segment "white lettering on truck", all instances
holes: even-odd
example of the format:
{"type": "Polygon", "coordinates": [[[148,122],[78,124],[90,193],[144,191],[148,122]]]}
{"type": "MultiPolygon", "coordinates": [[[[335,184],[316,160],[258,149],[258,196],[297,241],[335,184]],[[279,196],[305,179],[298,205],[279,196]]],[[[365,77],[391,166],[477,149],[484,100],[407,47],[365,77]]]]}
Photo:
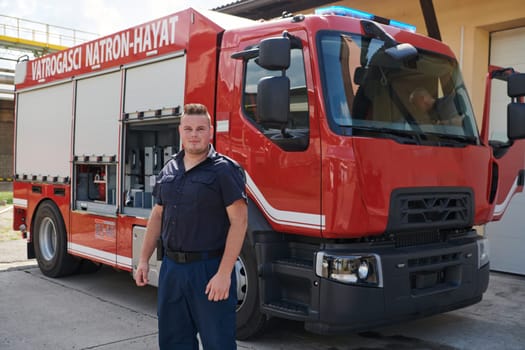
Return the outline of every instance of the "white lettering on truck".
{"type": "Polygon", "coordinates": [[[146,52],[155,49],[161,48],[175,43],[176,28],[176,24],[178,20],[178,16],[174,16],[164,19],[138,27],[134,29],[133,52],[135,54],[146,52]]]}
{"type": "Polygon", "coordinates": [[[52,55],[46,56],[32,62],[32,80],[37,81],[52,77],[58,74],[67,73],[89,67],[94,68],[98,68],[102,64],[111,62],[128,57],[132,48],[133,55],[140,54],[156,49],[175,44],[176,40],[176,25],[178,21],[178,16],[172,16],[167,18],[161,19],[117,34],[88,43],[84,45],[69,49],[52,55]]]}
{"type": "Polygon", "coordinates": [[[78,47],[69,49],[52,56],[47,56],[32,62],[32,80],[41,80],[57,74],[67,73],[81,68],[82,64],[81,60],[82,54],[82,47],[78,47]]]}
{"type": "Polygon", "coordinates": [[[130,34],[128,31],[122,33],[87,44],[86,48],[85,65],[88,67],[108,62],[129,56],[130,38],[129,40],[130,34]]]}

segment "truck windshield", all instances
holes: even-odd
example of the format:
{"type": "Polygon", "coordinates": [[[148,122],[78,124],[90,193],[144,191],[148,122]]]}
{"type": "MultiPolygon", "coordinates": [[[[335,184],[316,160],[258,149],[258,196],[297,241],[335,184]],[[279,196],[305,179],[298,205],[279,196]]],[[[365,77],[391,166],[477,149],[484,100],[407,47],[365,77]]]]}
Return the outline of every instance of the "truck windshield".
{"type": "Polygon", "coordinates": [[[388,55],[383,41],[359,35],[328,31],[319,32],[318,38],[323,86],[328,118],[332,130],[343,135],[364,135],[372,137],[387,137],[406,143],[417,143],[446,145],[478,143],[478,133],[468,95],[460,73],[456,61],[446,56],[420,50],[416,58],[409,60],[399,60],[388,55]]]}

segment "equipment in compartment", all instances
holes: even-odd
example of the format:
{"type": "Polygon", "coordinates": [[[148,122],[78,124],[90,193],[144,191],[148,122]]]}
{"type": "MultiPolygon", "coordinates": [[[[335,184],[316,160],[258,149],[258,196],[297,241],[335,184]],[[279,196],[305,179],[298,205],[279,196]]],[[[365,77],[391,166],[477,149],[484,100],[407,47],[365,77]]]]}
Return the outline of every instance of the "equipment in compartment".
{"type": "Polygon", "coordinates": [[[145,176],[144,178],[145,192],[152,192],[153,187],[155,183],[155,176],[159,173],[163,166],[163,147],[152,146],[154,147],[145,147],[144,150],[145,165],[144,170],[145,176]]]}
{"type": "Polygon", "coordinates": [[[115,205],[116,203],[116,166],[113,164],[100,164],[85,163],[76,165],[76,201],[91,202],[102,204],[115,205]]]}
{"type": "Polygon", "coordinates": [[[156,182],[157,176],[165,164],[178,149],[179,140],[178,129],[177,130],[178,122],[176,119],[169,123],[156,124],[148,123],[132,123],[128,124],[126,134],[125,164],[124,185],[124,209],[129,213],[135,213],[136,209],[142,210],[144,209],[148,210],[152,208],[155,202],[153,191],[156,182]]]}

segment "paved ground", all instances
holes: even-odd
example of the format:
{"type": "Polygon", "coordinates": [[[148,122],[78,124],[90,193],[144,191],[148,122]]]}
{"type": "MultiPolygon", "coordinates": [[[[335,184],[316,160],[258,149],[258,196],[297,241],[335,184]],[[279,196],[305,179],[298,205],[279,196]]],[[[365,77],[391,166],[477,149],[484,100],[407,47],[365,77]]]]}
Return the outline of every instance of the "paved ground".
{"type": "MultiPolygon", "coordinates": [[[[76,349],[125,350],[156,349],[156,289],[151,287],[137,288],[129,274],[105,268],[94,274],[78,275],[60,279],[49,279],[40,273],[34,260],[25,261],[25,242],[21,240],[0,241],[0,350],[52,349],[76,349]]],[[[386,350],[405,349],[409,350],[506,349],[525,349],[525,277],[492,273],[489,289],[481,303],[464,309],[425,319],[377,329],[366,333],[331,336],[319,336],[304,331],[301,323],[281,320],[274,320],[263,336],[248,342],[238,342],[239,349],[267,350],[273,349],[300,350],[386,350]]]]}

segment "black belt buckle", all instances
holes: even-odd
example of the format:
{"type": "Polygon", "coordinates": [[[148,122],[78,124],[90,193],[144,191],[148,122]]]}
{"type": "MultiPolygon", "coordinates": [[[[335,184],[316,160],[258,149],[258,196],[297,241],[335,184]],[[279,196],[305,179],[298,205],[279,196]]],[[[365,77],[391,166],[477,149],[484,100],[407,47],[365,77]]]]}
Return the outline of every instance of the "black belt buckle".
{"type": "Polygon", "coordinates": [[[188,255],[184,252],[180,252],[176,251],[178,252],[172,252],[172,253],[174,256],[174,260],[179,263],[185,263],[189,262],[188,255]]]}

